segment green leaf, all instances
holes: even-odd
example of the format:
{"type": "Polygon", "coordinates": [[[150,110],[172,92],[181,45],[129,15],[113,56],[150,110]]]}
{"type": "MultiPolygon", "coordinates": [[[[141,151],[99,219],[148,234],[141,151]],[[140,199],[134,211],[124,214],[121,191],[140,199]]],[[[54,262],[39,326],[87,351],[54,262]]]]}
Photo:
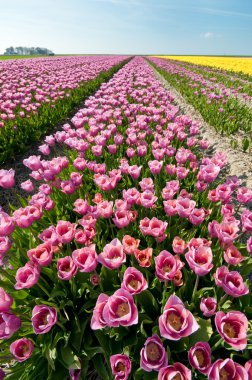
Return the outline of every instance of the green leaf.
{"type": "Polygon", "coordinates": [[[77,315],[75,315],[75,317],[72,323],[71,334],[71,338],[70,336],[71,343],[76,350],[78,352],[80,349],[83,337],[88,321],[90,321],[90,319],[86,316],[82,318],[84,319],[81,319],[81,324],[77,315]]]}
{"type": "Polygon", "coordinates": [[[110,380],[110,378],[101,355],[95,355],[92,360],[94,366],[96,370],[100,377],[104,380],[110,380]]]}
{"type": "Polygon", "coordinates": [[[157,379],[157,375],[156,371],[152,371],[150,372],[144,372],[144,376],[143,379],[146,380],[155,380],[157,379]]]}
{"type": "Polygon", "coordinates": [[[65,367],[65,368],[69,369],[71,368],[75,369],[79,369],[81,368],[81,364],[79,358],[77,357],[69,346],[65,347],[61,347],[60,352],[60,354],[61,360],[60,360],[65,367]]]}
{"type": "Polygon", "coordinates": [[[200,327],[194,334],[190,335],[189,340],[189,347],[191,347],[196,343],[199,341],[201,341],[208,342],[213,333],[211,322],[211,319],[205,320],[206,319],[196,318],[197,322],[198,323],[200,327]]]}
{"type": "Polygon", "coordinates": [[[22,300],[28,297],[29,293],[23,290],[17,290],[19,291],[12,292],[12,295],[14,299],[22,300]]]}
{"type": "Polygon", "coordinates": [[[55,361],[57,356],[57,352],[56,347],[52,348],[49,348],[45,351],[46,357],[50,366],[53,369],[51,370],[55,370],[55,361]]]}
{"type": "Polygon", "coordinates": [[[243,151],[246,152],[246,151],[249,147],[250,143],[248,138],[246,138],[242,140],[243,151]]]}
{"type": "Polygon", "coordinates": [[[105,291],[112,290],[114,290],[114,286],[117,284],[119,284],[118,272],[115,270],[108,270],[106,267],[102,266],[100,274],[102,285],[105,291]]]}
{"type": "Polygon", "coordinates": [[[95,335],[99,343],[103,349],[106,353],[108,355],[112,354],[111,353],[110,348],[110,341],[103,331],[101,331],[97,330],[96,332],[95,330],[95,335]]]}
{"type": "Polygon", "coordinates": [[[134,377],[135,380],[143,380],[144,372],[142,368],[137,368],[139,369],[135,372],[134,377]]]}
{"type": "Polygon", "coordinates": [[[135,296],[140,307],[141,305],[147,315],[152,317],[157,316],[159,309],[159,307],[156,300],[152,294],[149,290],[146,290],[135,296]]]}
{"type": "Polygon", "coordinates": [[[184,338],[183,338],[178,341],[176,341],[172,342],[171,348],[170,346],[172,352],[176,353],[185,352],[188,350],[189,344],[189,339],[190,338],[186,337],[184,338]]]}
{"type": "Polygon", "coordinates": [[[227,300],[222,306],[221,304],[221,309],[226,310],[231,308],[229,307],[231,307],[233,302],[231,300],[227,300]]]}
{"type": "Polygon", "coordinates": [[[92,359],[96,354],[100,354],[104,355],[104,350],[100,347],[84,347],[83,351],[82,352],[83,355],[87,356],[88,360],[92,359]]]}
{"type": "Polygon", "coordinates": [[[209,297],[209,293],[213,293],[213,287],[206,287],[202,288],[198,291],[196,293],[197,298],[200,298],[198,299],[202,298],[202,296],[206,293],[209,297]]]}

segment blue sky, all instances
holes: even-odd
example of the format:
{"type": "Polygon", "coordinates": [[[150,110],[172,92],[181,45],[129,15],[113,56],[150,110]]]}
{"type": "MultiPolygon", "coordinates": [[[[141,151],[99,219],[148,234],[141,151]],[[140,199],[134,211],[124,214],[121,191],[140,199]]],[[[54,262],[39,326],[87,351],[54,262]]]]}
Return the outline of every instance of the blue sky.
{"type": "Polygon", "coordinates": [[[0,0],[0,55],[8,46],[37,46],[46,47],[60,54],[96,53],[156,54],[189,54],[252,55],[252,0],[0,0]]]}

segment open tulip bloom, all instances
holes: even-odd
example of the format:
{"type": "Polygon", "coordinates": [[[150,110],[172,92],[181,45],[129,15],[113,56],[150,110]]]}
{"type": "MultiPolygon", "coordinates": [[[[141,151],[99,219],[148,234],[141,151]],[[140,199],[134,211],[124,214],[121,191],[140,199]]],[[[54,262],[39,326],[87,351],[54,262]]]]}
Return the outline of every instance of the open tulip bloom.
{"type": "MultiPolygon", "coordinates": [[[[30,173],[21,186],[28,196],[20,199],[20,207],[11,207],[12,212],[0,208],[0,317],[1,361],[0,380],[6,374],[6,380],[61,379],[92,379],[95,373],[103,380],[156,379],[160,380],[221,379],[247,380],[252,378],[251,349],[252,327],[251,323],[252,213],[248,206],[252,199],[252,193],[236,176],[225,178],[224,171],[228,162],[224,152],[208,152],[209,142],[201,139],[199,122],[179,111],[172,96],[155,76],[153,69],[144,58],[114,57],[90,57],[81,61],[68,57],[73,64],[72,69],[59,74],[59,83],[50,69],[62,68],[59,57],[47,63],[48,74],[34,61],[28,65],[32,71],[17,101],[4,102],[5,110],[19,108],[21,112],[29,103],[38,83],[45,83],[37,102],[38,111],[47,100],[57,107],[56,99],[68,92],[68,88],[110,69],[120,63],[122,67],[108,82],[104,82],[67,124],[40,143],[39,154],[28,157],[23,162],[30,173]]],[[[13,170],[0,169],[0,188],[15,192],[15,174],[13,170]]],[[[19,64],[15,64],[16,79],[24,74],[19,64]]],[[[18,81],[11,79],[12,94],[18,81]]],[[[24,118],[33,111],[24,110],[24,118]]],[[[161,59],[151,60],[161,65],[161,59]]]]}

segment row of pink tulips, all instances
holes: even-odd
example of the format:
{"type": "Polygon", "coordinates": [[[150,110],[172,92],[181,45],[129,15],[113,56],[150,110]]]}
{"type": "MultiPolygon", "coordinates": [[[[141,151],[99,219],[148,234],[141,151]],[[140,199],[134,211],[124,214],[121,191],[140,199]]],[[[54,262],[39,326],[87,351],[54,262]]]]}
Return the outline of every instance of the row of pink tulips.
{"type": "MultiPolygon", "coordinates": [[[[251,336],[250,281],[252,242],[252,214],[246,206],[252,199],[252,190],[242,185],[238,177],[220,178],[227,161],[224,153],[218,152],[211,156],[207,154],[208,143],[199,137],[199,124],[186,115],[179,114],[179,108],[172,104],[173,98],[155,77],[152,69],[143,58],[134,58],[97,91],[74,116],[71,124],[65,124],[62,130],[46,138],[44,153],[51,157],[32,156],[23,162],[31,171],[31,179],[20,185],[29,192],[34,193],[34,183],[38,183],[39,190],[10,215],[2,211],[0,219],[1,282],[1,325],[0,336],[4,341],[2,357],[16,358],[18,362],[7,371],[7,379],[24,378],[21,372],[32,379],[38,366],[42,378],[85,379],[94,367],[101,378],[121,380],[134,379],[224,379],[247,380],[252,378],[252,363],[250,359],[251,336]],[[54,157],[54,147],[57,143],[65,150],[65,156],[54,157]]],[[[15,185],[14,171],[0,171],[0,186],[10,188],[15,185]]]]}

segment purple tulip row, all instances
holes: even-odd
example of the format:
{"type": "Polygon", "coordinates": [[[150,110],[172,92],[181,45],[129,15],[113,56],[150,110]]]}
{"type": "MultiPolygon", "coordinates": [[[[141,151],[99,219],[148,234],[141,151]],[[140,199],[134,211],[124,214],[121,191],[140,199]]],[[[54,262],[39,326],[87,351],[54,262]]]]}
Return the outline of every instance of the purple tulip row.
{"type": "MultiPolygon", "coordinates": [[[[199,124],[186,115],[179,115],[179,109],[172,104],[173,97],[164,89],[144,59],[135,57],[97,91],[74,116],[71,124],[65,124],[62,130],[46,138],[43,154],[50,155],[56,143],[68,148],[66,156],[43,159],[39,156],[31,156],[23,162],[31,171],[30,178],[21,185],[28,193],[34,193],[33,181],[39,183],[39,191],[29,197],[28,205],[17,209],[10,215],[0,211],[0,257],[6,271],[13,265],[15,283],[12,296],[2,288],[0,295],[0,338],[7,341],[18,331],[21,337],[10,344],[10,352],[20,363],[30,358],[36,346],[37,334],[53,334],[57,324],[62,322],[56,307],[40,303],[31,309],[31,323],[35,336],[22,337],[22,323],[11,300],[19,290],[35,289],[43,278],[43,268],[51,269],[56,281],[77,281],[77,274],[90,273],[90,293],[99,287],[99,294],[92,310],[90,324],[91,331],[100,330],[108,340],[110,330],[120,327],[138,326],[142,311],[137,296],[153,292],[153,281],[162,286],[161,299],[157,301],[158,317],[153,322],[152,336],[145,337],[140,353],[126,352],[126,347],[110,357],[111,372],[116,380],[126,380],[134,375],[133,368],[140,367],[145,372],[157,371],[158,380],[176,379],[191,380],[194,370],[211,380],[220,379],[248,380],[252,378],[252,361],[237,363],[230,353],[247,349],[250,329],[245,309],[239,301],[249,294],[249,286],[241,270],[251,263],[252,245],[252,213],[245,207],[252,199],[252,190],[246,188],[236,176],[222,181],[217,177],[227,163],[224,153],[219,152],[212,156],[207,155],[208,142],[199,137],[199,124]],[[176,343],[202,332],[202,324],[207,318],[213,330],[208,342],[199,339],[189,347],[180,363],[172,348],[176,343]],[[20,265],[11,257],[17,251],[18,239],[12,240],[16,233],[26,234],[36,234],[31,246],[20,246],[27,255],[26,265],[20,265]],[[119,283],[112,283],[110,291],[104,292],[102,269],[118,273],[119,283]],[[224,345],[225,357],[218,357],[210,343],[212,336],[224,345]],[[194,290],[189,299],[186,289],[191,286],[188,275],[195,281],[194,290]],[[75,216],[64,220],[69,208],[75,216]],[[233,303],[225,303],[226,297],[231,297],[233,303]],[[201,300],[196,293],[203,289],[201,300]],[[240,244],[241,235],[247,244],[240,244]],[[168,358],[166,347],[172,352],[168,358]],[[91,184],[89,195],[86,189],[91,184]]],[[[0,187],[11,188],[15,183],[14,171],[2,171],[0,173],[0,187]]],[[[81,371],[70,369],[71,379],[78,379],[81,371]]]]}
{"type": "Polygon", "coordinates": [[[252,97],[245,93],[241,93],[240,90],[242,88],[232,88],[228,87],[223,83],[213,77],[209,78],[205,73],[206,69],[201,67],[200,73],[198,65],[198,70],[196,71],[192,68],[185,65],[180,62],[165,59],[151,58],[152,63],[153,62],[163,69],[167,70],[173,74],[177,74],[182,77],[186,77],[196,88],[198,83],[202,88],[202,94],[207,95],[209,100],[217,100],[222,101],[218,103],[225,104],[226,100],[231,96],[238,98],[239,96],[247,101],[251,101],[252,97]]]}
{"type": "Polygon", "coordinates": [[[69,92],[77,87],[82,83],[93,79],[100,73],[107,70],[122,61],[126,57],[102,56],[95,57],[93,56],[80,56],[78,57],[44,58],[17,60],[0,61],[0,129],[9,122],[16,123],[18,118],[25,118],[37,112],[41,105],[48,103],[53,104],[59,99],[69,95],[69,92]]]}

